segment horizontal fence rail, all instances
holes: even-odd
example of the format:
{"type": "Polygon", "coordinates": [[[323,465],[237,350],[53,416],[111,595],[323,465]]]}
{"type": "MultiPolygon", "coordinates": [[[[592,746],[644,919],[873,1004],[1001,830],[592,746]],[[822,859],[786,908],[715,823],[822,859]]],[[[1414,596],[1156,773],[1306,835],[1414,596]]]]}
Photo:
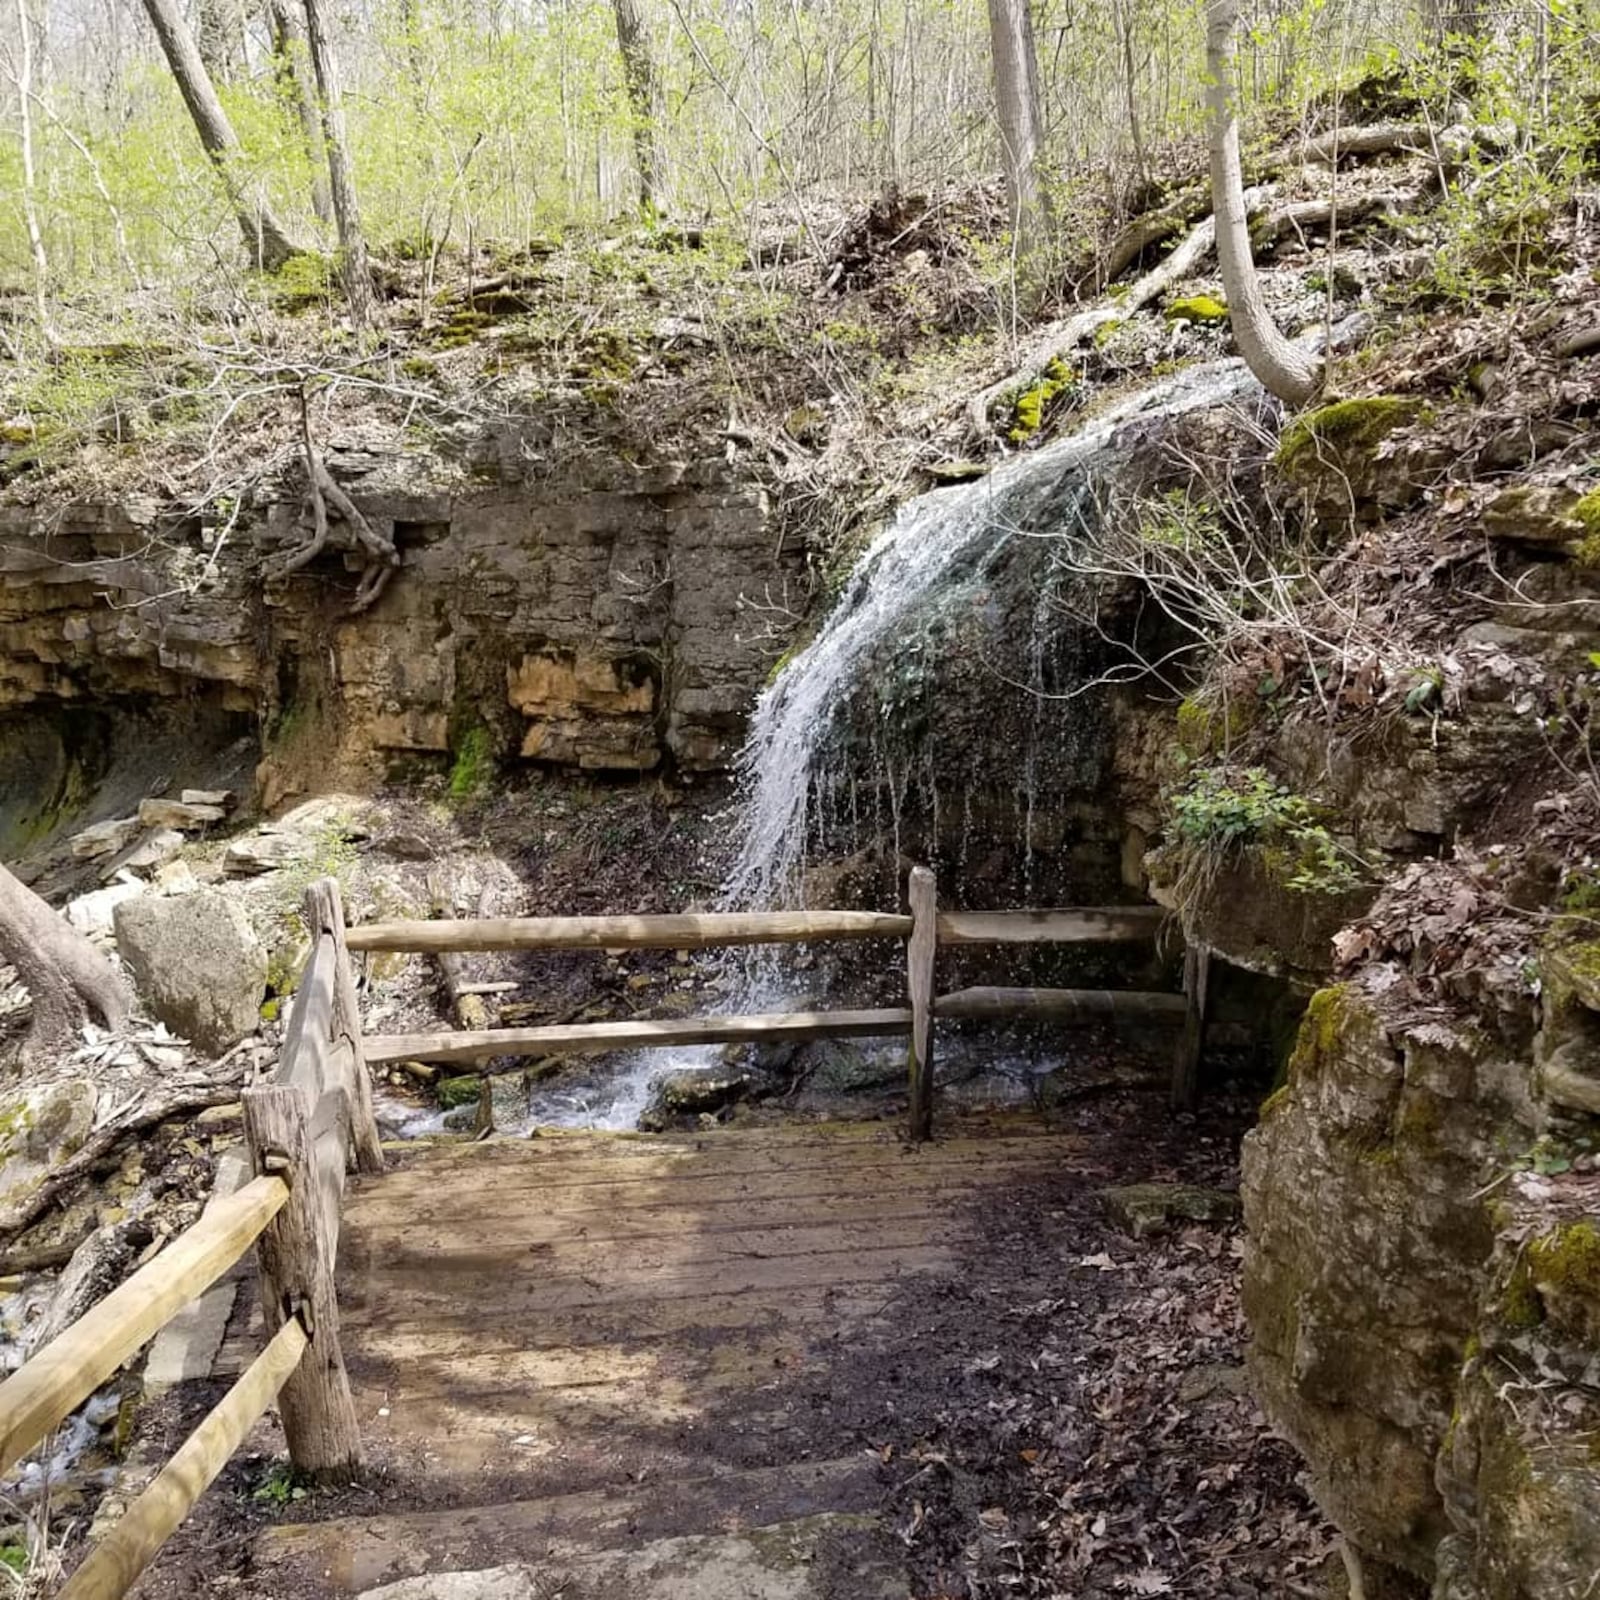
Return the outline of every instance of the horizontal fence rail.
{"type": "Polygon", "coordinates": [[[940,912],[933,872],[917,866],[908,877],[908,914],[836,910],[470,919],[441,917],[353,926],[343,936],[348,951],[426,953],[437,957],[454,994],[495,990],[497,984],[462,984],[448,964],[457,953],[476,951],[703,949],[742,945],[877,939],[905,941],[907,1006],[899,1008],[618,1021],[492,1029],[474,1028],[360,1039],[357,1054],[368,1064],[513,1062],[531,1057],[663,1047],[881,1036],[909,1036],[909,1115],[913,1139],[931,1133],[933,1020],[1181,1018],[1184,1030],[1173,1080],[1174,1104],[1191,1104],[1203,1026],[1204,966],[1188,958],[1183,993],[983,987],[936,995],[937,952],[943,946],[1111,943],[1155,940],[1169,916],[1159,905],[940,912]]]}
{"type": "Polygon", "coordinates": [[[249,1431],[278,1396],[309,1345],[309,1339],[298,1317],[285,1321],[264,1350],[61,1589],[56,1600],[120,1600],[235,1453],[249,1431]]]}
{"type": "Polygon", "coordinates": [[[757,944],[860,939],[904,939],[911,933],[911,918],[896,914],[850,911],[676,914],[624,916],[416,920],[368,924],[350,928],[345,935],[348,950],[423,953],[446,951],[615,949],[699,949],[757,944]]]}
{"type": "Polygon", "coordinates": [[[209,1209],[193,1226],[35,1355],[0,1386],[0,1471],[4,1471],[35,1446],[164,1326],[178,1310],[217,1281],[244,1255],[288,1201],[289,1187],[278,1177],[260,1177],[209,1209]]]}
{"type": "Polygon", "coordinates": [[[377,1066],[408,1059],[429,1062],[473,1061],[501,1055],[521,1058],[568,1053],[599,1053],[655,1047],[901,1035],[911,1031],[912,1013],[908,1008],[871,1010],[758,1014],[741,1016],[704,1016],[666,1020],[623,1021],[527,1028],[370,1037],[365,1042],[366,1059],[377,1066]]]}
{"type": "Polygon", "coordinates": [[[951,945],[1104,942],[1135,941],[1153,938],[1167,915],[1160,906],[1141,907],[1020,910],[939,913],[935,919],[938,943],[951,945]]]}

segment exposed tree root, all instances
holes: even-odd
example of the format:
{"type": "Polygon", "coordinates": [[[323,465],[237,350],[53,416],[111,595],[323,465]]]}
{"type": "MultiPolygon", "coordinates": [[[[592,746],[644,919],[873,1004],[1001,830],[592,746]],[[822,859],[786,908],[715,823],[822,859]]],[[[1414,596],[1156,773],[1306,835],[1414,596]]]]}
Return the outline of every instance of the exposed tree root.
{"type": "Polygon", "coordinates": [[[308,401],[303,391],[300,400],[303,454],[307,476],[306,504],[312,519],[312,537],[278,567],[272,576],[280,580],[306,567],[327,547],[330,536],[330,508],[348,527],[357,545],[369,557],[349,613],[354,616],[370,608],[382,594],[399,563],[399,554],[392,540],[377,531],[328,470],[311,432],[308,401]]]}

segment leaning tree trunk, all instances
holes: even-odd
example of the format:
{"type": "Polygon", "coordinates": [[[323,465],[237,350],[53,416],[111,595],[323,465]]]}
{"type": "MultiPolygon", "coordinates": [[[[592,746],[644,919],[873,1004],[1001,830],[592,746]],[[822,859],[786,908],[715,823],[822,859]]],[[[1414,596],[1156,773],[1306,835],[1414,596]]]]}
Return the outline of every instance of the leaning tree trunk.
{"type": "Polygon", "coordinates": [[[1039,171],[1042,137],[1037,60],[1028,0],[988,0],[997,114],[1000,129],[1009,214],[1019,263],[1029,264],[1042,241],[1049,210],[1039,171]]]}
{"type": "Polygon", "coordinates": [[[1233,45],[1240,0],[1207,0],[1207,99],[1209,119],[1210,173],[1217,253],[1234,337],[1252,374],[1274,396],[1292,405],[1302,405],[1318,390],[1322,375],[1321,359],[1296,346],[1279,331],[1262,297],[1252,253],[1243,187],[1233,45]]]}
{"type": "Polygon", "coordinates": [[[320,102],[323,136],[342,257],[341,267],[352,321],[358,329],[370,325],[375,315],[376,303],[352,171],[336,63],[328,36],[320,0],[304,0],[308,46],[320,102]]]}
{"type": "Polygon", "coordinates": [[[334,217],[322,149],[322,139],[304,29],[287,0],[268,0],[267,15],[280,86],[293,105],[312,172],[312,204],[316,216],[321,223],[331,223],[334,217]]]}
{"type": "Polygon", "coordinates": [[[277,220],[259,186],[246,176],[237,137],[219,100],[195,42],[175,0],[144,0],[144,5],[206,153],[220,175],[247,246],[262,268],[274,272],[301,250],[277,220]]]}
{"type": "Polygon", "coordinates": [[[111,962],[8,870],[0,864],[0,958],[14,967],[32,1002],[30,1030],[23,1043],[23,1058],[44,1054],[69,1042],[90,1014],[114,1030],[126,1022],[132,1001],[123,979],[111,962]]]}
{"type": "Polygon", "coordinates": [[[656,132],[656,106],[655,69],[649,41],[637,0],[612,0],[620,55],[633,124],[633,139],[640,192],[640,209],[648,214],[657,209],[661,199],[656,132]]]}

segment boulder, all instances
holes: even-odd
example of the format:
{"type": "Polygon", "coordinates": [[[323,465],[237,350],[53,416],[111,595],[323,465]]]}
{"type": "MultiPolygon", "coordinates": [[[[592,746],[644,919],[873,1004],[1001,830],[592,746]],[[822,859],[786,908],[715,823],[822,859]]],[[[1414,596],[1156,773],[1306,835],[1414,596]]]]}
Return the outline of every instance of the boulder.
{"type": "Polygon", "coordinates": [[[752,1088],[752,1074],[739,1070],[716,1069],[712,1070],[687,1070],[670,1073],[661,1080],[656,1090],[656,1105],[660,1112],[673,1117],[717,1110],[745,1097],[752,1088]]]}
{"type": "Polygon", "coordinates": [[[90,1080],[77,1078],[25,1088],[0,1097],[0,1216],[9,1212],[26,1200],[56,1168],[81,1149],[93,1126],[98,1093],[90,1080]]]}
{"type": "Polygon", "coordinates": [[[132,972],[139,991],[157,1017],[203,1051],[219,1055],[256,1030],[259,1006],[267,983],[267,955],[235,900],[219,890],[205,889],[174,898],[150,896],[121,903],[113,914],[119,951],[132,972]]]}
{"type": "Polygon", "coordinates": [[[91,859],[116,853],[125,848],[139,831],[141,824],[136,816],[99,822],[73,835],[69,846],[72,856],[77,859],[91,859]]]}
{"type": "Polygon", "coordinates": [[[162,829],[143,833],[112,859],[101,870],[102,881],[109,882],[124,871],[148,875],[177,854],[184,844],[183,834],[175,830],[162,829]]]}
{"type": "Polygon", "coordinates": [[[1134,1238],[1142,1238],[1163,1232],[1183,1223],[1227,1223],[1239,1215],[1240,1204],[1238,1196],[1227,1192],[1187,1184],[1143,1183],[1102,1190],[1099,1196],[1109,1216],[1117,1225],[1134,1238]]]}
{"type": "Polygon", "coordinates": [[[191,831],[222,820],[226,814],[220,805],[191,804],[183,801],[148,797],[140,803],[139,822],[149,828],[191,831]]]}
{"type": "Polygon", "coordinates": [[[224,852],[223,867],[226,874],[239,877],[259,876],[276,870],[303,853],[302,843],[289,834],[265,831],[230,842],[224,852]]]}

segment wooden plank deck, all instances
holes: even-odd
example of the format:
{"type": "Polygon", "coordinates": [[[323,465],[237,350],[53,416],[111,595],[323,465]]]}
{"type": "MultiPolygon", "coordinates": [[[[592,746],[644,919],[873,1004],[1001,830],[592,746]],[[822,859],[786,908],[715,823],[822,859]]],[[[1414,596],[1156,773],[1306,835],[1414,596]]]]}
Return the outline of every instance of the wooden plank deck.
{"type": "Polygon", "coordinates": [[[403,1509],[269,1530],[258,1542],[255,1564],[263,1594],[352,1594],[423,1574],[545,1559],[557,1547],[578,1565],[651,1538],[689,1538],[825,1514],[874,1512],[878,1495],[860,1449],[805,1450],[794,1412],[838,1359],[873,1328],[910,1274],[955,1274],[989,1195],[1074,1159],[1082,1141],[1022,1117],[978,1122],[912,1150],[890,1124],[813,1125],[661,1136],[570,1134],[408,1151],[387,1175],[357,1180],[348,1199],[338,1272],[343,1335],[363,1438],[403,1509]]]}

